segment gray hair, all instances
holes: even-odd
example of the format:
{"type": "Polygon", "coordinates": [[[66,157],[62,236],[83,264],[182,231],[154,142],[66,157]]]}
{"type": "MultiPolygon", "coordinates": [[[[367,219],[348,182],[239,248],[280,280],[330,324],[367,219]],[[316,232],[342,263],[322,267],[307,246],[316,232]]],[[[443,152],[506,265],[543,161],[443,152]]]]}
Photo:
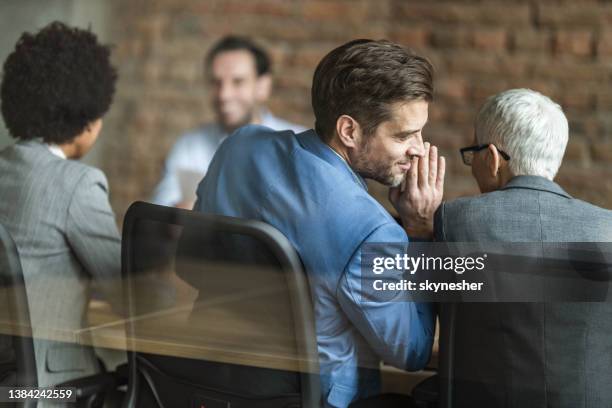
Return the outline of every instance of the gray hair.
{"type": "Polygon", "coordinates": [[[494,144],[497,148],[506,152],[511,158],[509,162],[509,168],[513,175],[536,175],[552,180],[560,167],[568,140],[568,122],[560,106],[547,97],[535,91],[528,89],[512,89],[493,96],[487,99],[477,115],[475,123],[476,141],[480,144],[494,144]]]}

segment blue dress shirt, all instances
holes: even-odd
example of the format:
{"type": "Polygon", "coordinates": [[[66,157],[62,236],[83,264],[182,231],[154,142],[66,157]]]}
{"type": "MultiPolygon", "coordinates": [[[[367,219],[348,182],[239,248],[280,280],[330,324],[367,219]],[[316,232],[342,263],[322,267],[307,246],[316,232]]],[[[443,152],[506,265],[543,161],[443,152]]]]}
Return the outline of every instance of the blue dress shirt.
{"type": "Polygon", "coordinates": [[[409,243],[406,233],[377,201],[368,194],[360,177],[355,175],[344,160],[319,139],[313,129],[296,135],[293,131],[276,132],[261,126],[247,126],[240,129],[222,143],[198,189],[195,211],[261,220],[277,228],[291,241],[303,263],[309,280],[314,309],[321,374],[323,406],[346,407],[354,400],[380,393],[379,360],[403,369],[416,370],[423,368],[429,360],[434,336],[435,320],[433,305],[401,301],[375,302],[362,300],[367,283],[362,288],[361,251],[364,243],[409,243]]]}

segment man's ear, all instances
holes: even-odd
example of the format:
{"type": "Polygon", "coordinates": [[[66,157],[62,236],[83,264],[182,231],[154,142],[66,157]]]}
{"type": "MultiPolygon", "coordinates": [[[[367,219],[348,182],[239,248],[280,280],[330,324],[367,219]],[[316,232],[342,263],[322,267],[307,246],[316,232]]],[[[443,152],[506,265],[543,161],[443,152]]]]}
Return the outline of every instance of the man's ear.
{"type": "Polygon", "coordinates": [[[337,119],[336,126],[336,132],[340,140],[346,147],[351,148],[355,148],[359,146],[361,141],[362,137],[361,129],[359,123],[355,119],[348,115],[342,115],[337,119]]]}
{"type": "Polygon", "coordinates": [[[265,74],[258,77],[256,81],[256,95],[257,101],[261,103],[265,103],[269,98],[271,93],[272,83],[272,78],[270,74],[265,74]]]}
{"type": "Polygon", "coordinates": [[[487,150],[487,157],[486,157],[488,169],[492,177],[497,177],[501,162],[499,153],[497,149],[493,144],[489,144],[487,150]]]}

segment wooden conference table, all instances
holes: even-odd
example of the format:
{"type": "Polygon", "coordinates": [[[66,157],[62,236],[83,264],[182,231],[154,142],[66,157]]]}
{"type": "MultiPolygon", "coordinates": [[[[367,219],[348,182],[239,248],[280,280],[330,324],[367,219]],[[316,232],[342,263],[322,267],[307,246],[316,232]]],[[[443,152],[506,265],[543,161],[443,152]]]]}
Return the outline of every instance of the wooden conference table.
{"type": "MultiPolygon", "coordinates": [[[[295,338],[279,329],[292,324],[290,317],[276,310],[276,306],[269,301],[283,289],[270,287],[265,290],[252,290],[240,293],[232,293],[192,306],[197,294],[181,281],[176,281],[177,295],[184,302],[171,308],[138,317],[137,334],[133,339],[126,336],[124,319],[113,313],[108,304],[95,300],[90,304],[89,317],[90,326],[78,333],[79,343],[97,347],[121,350],[135,350],[142,352],[201,359],[211,361],[293,371],[299,371],[300,363],[296,357],[295,338]],[[186,324],[190,318],[193,309],[195,315],[208,316],[198,321],[202,329],[192,326],[185,331],[186,324]],[[245,305],[254,308],[248,319],[242,317],[245,305]],[[263,321],[259,318],[273,312],[277,319],[263,321]],[[234,309],[230,306],[234,303],[240,303],[242,308],[234,309]],[[244,296],[250,296],[250,301],[244,303],[244,296]],[[266,330],[270,325],[275,326],[270,330],[266,330]]],[[[428,370],[411,373],[382,364],[383,392],[409,393],[416,384],[433,374],[437,364],[437,332],[434,348],[428,370]]]]}
{"type": "MultiPolygon", "coordinates": [[[[131,317],[134,331],[130,337],[126,333],[127,319],[114,312],[108,303],[100,300],[93,300],[89,303],[87,326],[77,330],[63,330],[51,329],[37,332],[37,337],[115,350],[131,350],[140,352],[291,371],[299,371],[307,358],[297,349],[293,331],[293,323],[290,311],[280,309],[284,306],[276,301],[286,289],[272,283],[249,289],[247,280],[243,286],[202,301],[196,301],[198,292],[177,277],[171,276],[165,287],[172,287],[173,300],[171,305],[162,307],[131,317]]],[[[433,373],[429,371],[410,373],[383,365],[383,387],[385,392],[408,393],[415,384],[433,373]]],[[[6,320],[0,311],[0,332],[14,334],[16,325],[6,320]]],[[[435,368],[437,351],[429,365],[435,368]]]]}

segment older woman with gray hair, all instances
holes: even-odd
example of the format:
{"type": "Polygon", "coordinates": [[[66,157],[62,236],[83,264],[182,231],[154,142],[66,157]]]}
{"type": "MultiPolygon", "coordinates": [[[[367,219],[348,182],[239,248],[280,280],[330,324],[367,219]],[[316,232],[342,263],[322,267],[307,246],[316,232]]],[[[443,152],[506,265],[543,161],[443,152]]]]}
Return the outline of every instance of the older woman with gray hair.
{"type": "Polygon", "coordinates": [[[492,191],[502,187],[514,176],[537,176],[553,180],[561,164],[568,140],[568,122],[560,106],[544,95],[530,89],[513,89],[495,95],[486,100],[475,119],[475,145],[461,149],[463,161],[472,167],[472,172],[482,192],[492,191]]]}
{"type": "MultiPolygon", "coordinates": [[[[454,407],[609,407],[612,396],[612,309],[611,303],[505,303],[459,303],[441,308],[441,333],[447,333],[452,326],[453,336],[440,336],[440,364],[453,364],[453,395],[448,396],[454,407]]],[[[443,203],[438,209],[435,218],[435,240],[454,242],[497,243],[525,242],[544,247],[543,243],[592,242],[612,242],[612,211],[600,208],[572,197],[553,181],[561,164],[568,139],[568,122],[560,106],[544,95],[528,89],[514,89],[497,94],[486,101],[476,117],[474,145],[461,149],[463,161],[469,166],[483,194],[443,203]]]]}

